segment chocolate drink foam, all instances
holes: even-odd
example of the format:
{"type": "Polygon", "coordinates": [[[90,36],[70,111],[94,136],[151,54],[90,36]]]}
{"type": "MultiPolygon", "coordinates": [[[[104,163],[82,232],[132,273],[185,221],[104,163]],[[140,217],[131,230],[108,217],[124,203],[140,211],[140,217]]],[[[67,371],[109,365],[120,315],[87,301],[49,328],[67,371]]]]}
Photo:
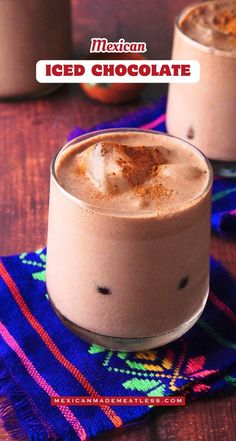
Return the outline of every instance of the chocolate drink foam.
{"type": "Polygon", "coordinates": [[[175,147],[169,140],[166,147],[161,144],[153,141],[153,134],[149,137],[141,134],[134,139],[133,133],[126,132],[125,137],[122,132],[117,131],[115,135],[111,134],[102,140],[95,137],[89,142],[67,150],[61,157],[56,168],[56,172],[60,185],[74,196],[85,202],[107,209],[122,211],[144,211],[170,209],[177,209],[184,203],[189,203],[202,192],[207,182],[208,177],[206,165],[199,153],[194,154],[185,147],[175,147]]]}
{"type": "Polygon", "coordinates": [[[181,18],[179,25],[183,32],[192,39],[202,44],[213,48],[231,52],[236,55],[236,1],[224,0],[222,1],[213,1],[197,4],[189,8],[181,18]]]}

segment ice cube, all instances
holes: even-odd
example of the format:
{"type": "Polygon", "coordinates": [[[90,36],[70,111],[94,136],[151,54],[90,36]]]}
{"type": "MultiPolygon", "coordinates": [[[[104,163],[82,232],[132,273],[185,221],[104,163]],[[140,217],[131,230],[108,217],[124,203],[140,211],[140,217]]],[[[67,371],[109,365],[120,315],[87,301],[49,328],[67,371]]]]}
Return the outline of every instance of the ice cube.
{"type": "Polygon", "coordinates": [[[87,169],[87,173],[93,182],[99,189],[101,191],[105,193],[115,193],[124,191],[128,187],[128,183],[123,174],[121,166],[117,163],[118,159],[117,153],[114,147],[113,143],[104,142],[100,142],[93,147],[90,153],[88,160],[87,169]]]}
{"type": "Polygon", "coordinates": [[[168,150],[163,147],[131,146],[109,142],[100,142],[91,148],[87,161],[87,174],[100,191],[110,194],[120,193],[125,191],[136,185],[140,185],[141,184],[150,177],[154,166],[167,162],[168,150]]]}

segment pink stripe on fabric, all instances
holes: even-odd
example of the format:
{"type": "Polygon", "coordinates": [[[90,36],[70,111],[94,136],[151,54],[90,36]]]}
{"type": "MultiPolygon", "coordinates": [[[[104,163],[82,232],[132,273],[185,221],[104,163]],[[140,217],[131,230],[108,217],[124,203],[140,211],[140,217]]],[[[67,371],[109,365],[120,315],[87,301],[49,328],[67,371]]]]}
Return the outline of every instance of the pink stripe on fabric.
{"type": "Polygon", "coordinates": [[[209,298],[216,307],[228,316],[228,318],[236,324],[236,314],[225,304],[211,291],[209,297],[209,298]]]}
{"type": "MultiPolygon", "coordinates": [[[[87,392],[92,396],[100,397],[96,390],[78,368],[69,361],[62,353],[56,345],[54,341],[40,323],[39,323],[31,312],[24,300],[15,282],[1,261],[0,262],[0,275],[3,279],[5,283],[19,307],[22,312],[29,323],[32,327],[37,333],[53,355],[61,364],[69,372],[76,378],[87,392]]],[[[107,417],[111,420],[115,427],[120,427],[123,423],[121,418],[115,413],[113,409],[108,406],[105,406],[101,409],[107,417]]]]}
{"type": "MultiPolygon", "coordinates": [[[[0,322],[0,333],[7,344],[17,355],[28,372],[41,389],[43,389],[50,397],[59,395],[45,379],[41,375],[30,360],[14,338],[9,332],[2,322],[0,322]]],[[[86,441],[87,437],[85,430],[79,421],[67,406],[58,406],[58,408],[65,418],[73,428],[81,441],[86,441]]]]}
{"type": "Polygon", "coordinates": [[[156,127],[162,123],[166,120],[166,114],[163,114],[154,120],[150,122],[140,126],[140,128],[145,129],[151,129],[155,127],[156,127]]]}

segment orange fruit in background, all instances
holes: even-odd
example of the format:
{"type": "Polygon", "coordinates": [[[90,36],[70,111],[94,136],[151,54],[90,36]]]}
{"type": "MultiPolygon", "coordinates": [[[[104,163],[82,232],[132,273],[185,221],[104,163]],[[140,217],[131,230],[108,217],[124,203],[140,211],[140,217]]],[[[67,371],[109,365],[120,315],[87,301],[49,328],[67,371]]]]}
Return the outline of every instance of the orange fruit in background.
{"type": "MultiPolygon", "coordinates": [[[[84,92],[91,98],[98,101],[105,103],[112,104],[116,104],[128,102],[138,97],[146,85],[143,83],[81,83],[80,85],[84,92]]],[[[88,59],[93,60],[105,59],[106,60],[143,60],[146,58],[144,56],[138,53],[120,53],[118,54],[98,54],[90,56],[88,59]]]]}

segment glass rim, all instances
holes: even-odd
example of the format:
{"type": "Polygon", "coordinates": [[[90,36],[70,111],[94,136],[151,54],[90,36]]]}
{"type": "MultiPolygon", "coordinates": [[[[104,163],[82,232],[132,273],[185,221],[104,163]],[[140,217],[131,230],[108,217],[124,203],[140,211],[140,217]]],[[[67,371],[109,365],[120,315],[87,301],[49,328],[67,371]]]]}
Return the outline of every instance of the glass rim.
{"type": "MultiPolygon", "coordinates": [[[[216,48],[213,46],[208,46],[204,44],[199,42],[192,38],[183,31],[180,26],[180,20],[185,13],[189,10],[193,9],[197,6],[199,5],[203,5],[209,3],[218,3],[221,1],[219,0],[204,0],[206,1],[200,0],[202,1],[195,1],[189,4],[182,9],[181,10],[176,16],[175,21],[175,27],[186,40],[198,49],[207,53],[210,55],[215,55],[224,56],[228,58],[236,58],[236,54],[235,52],[227,51],[222,49],[216,48]]],[[[231,4],[232,3],[234,2],[231,0],[231,4]]]]}
{"type": "Polygon", "coordinates": [[[93,131],[81,135],[71,140],[58,149],[51,162],[50,169],[50,176],[52,177],[53,181],[56,186],[64,196],[85,209],[95,212],[108,215],[120,217],[135,217],[139,218],[143,217],[152,218],[150,217],[156,218],[160,215],[162,217],[166,217],[176,213],[182,212],[186,208],[191,207],[193,202],[200,200],[206,195],[212,186],[213,178],[213,170],[210,162],[206,156],[196,147],[190,143],[181,139],[181,138],[171,135],[167,133],[153,130],[148,130],[136,128],[123,127],[121,128],[111,128],[93,131]],[[203,190],[191,199],[172,209],[168,208],[167,209],[141,210],[134,211],[128,210],[116,210],[109,208],[105,208],[83,200],[66,190],[59,182],[56,172],[56,163],[61,154],[68,148],[79,143],[84,140],[95,137],[98,135],[111,132],[109,133],[122,132],[135,132],[150,133],[157,135],[165,136],[180,142],[198,154],[207,165],[208,175],[208,179],[203,190]]]}

